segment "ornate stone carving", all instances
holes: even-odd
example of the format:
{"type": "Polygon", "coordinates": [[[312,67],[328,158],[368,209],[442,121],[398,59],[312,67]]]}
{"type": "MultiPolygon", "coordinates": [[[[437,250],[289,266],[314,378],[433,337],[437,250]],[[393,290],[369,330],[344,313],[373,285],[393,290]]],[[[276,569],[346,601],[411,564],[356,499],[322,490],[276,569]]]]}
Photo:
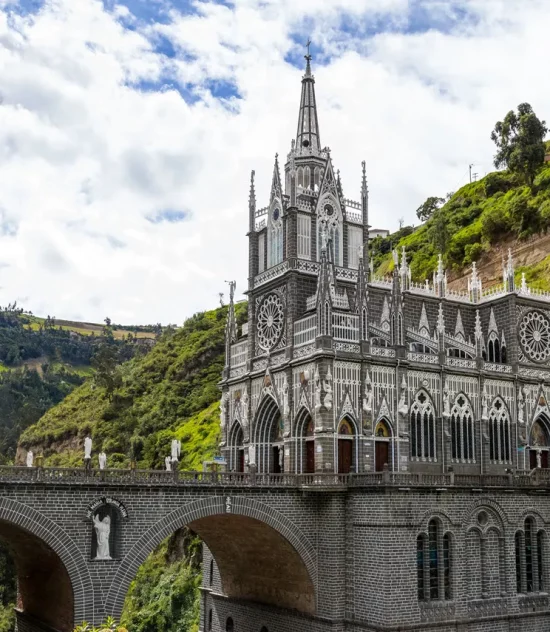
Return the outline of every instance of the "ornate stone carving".
{"type": "Polygon", "coordinates": [[[332,410],[333,403],[332,382],[332,375],[329,367],[327,374],[325,381],[324,379],[323,387],[325,394],[324,401],[323,399],[323,404],[327,411],[332,410]]]}
{"type": "Polygon", "coordinates": [[[532,361],[538,363],[546,362],[550,357],[550,322],[546,315],[540,311],[536,310],[530,310],[524,314],[519,324],[519,338],[521,346],[526,356],[532,361]]]}
{"type": "Polygon", "coordinates": [[[445,387],[443,393],[443,411],[442,416],[447,419],[450,418],[451,414],[450,407],[450,397],[449,390],[446,384],[445,383],[445,387]]]}
{"type": "Polygon", "coordinates": [[[368,368],[367,370],[365,380],[364,391],[363,406],[363,410],[368,414],[372,413],[373,397],[373,393],[372,382],[368,368]]]}
{"type": "Polygon", "coordinates": [[[34,457],[33,453],[30,449],[27,453],[26,458],[26,463],[27,467],[33,467],[33,463],[34,457]]]}
{"type": "Polygon", "coordinates": [[[277,345],[281,338],[283,333],[285,316],[283,303],[280,297],[275,293],[270,293],[264,298],[259,307],[257,315],[257,321],[256,328],[257,332],[258,344],[263,351],[268,351],[272,349],[277,345]]]}
{"type": "Polygon", "coordinates": [[[103,450],[98,456],[99,466],[100,470],[104,470],[106,467],[107,462],[107,458],[106,454],[103,450]]]}
{"type": "Polygon", "coordinates": [[[246,385],[245,385],[242,392],[240,405],[241,409],[241,422],[244,429],[248,426],[249,400],[248,391],[246,385]]]}
{"type": "Polygon", "coordinates": [[[318,368],[316,366],[314,379],[315,383],[315,410],[318,412],[321,408],[322,405],[321,400],[321,384],[319,372],[318,368]]]}

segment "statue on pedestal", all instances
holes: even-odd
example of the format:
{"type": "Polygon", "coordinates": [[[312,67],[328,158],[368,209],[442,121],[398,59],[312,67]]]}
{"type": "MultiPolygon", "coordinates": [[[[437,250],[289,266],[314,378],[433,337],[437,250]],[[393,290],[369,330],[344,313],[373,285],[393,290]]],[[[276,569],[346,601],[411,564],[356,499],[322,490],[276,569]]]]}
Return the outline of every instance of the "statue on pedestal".
{"type": "Polygon", "coordinates": [[[177,440],[178,439],[173,439],[171,443],[171,456],[172,464],[178,463],[181,452],[181,441],[177,440]]]}
{"type": "Polygon", "coordinates": [[[100,470],[104,470],[106,467],[107,462],[107,458],[106,454],[103,450],[99,455],[98,457],[100,470]]]}
{"type": "Polygon", "coordinates": [[[102,521],[97,514],[93,518],[95,533],[96,531],[97,545],[97,550],[95,559],[100,560],[108,560],[112,559],[110,555],[109,544],[109,539],[111,526],[110,524],[111,520],[109,516],[105,516],[102,521]]]}
{"type": "Polygon", "coordinates": [[[26,463],[27,467],[33,467],[33,463],[34,457],[33,453],[30,449],[27,453],[26,458],[26,463]]]}
{"type": "Polygon", "coordinates": [[[166,456],[165,459],[165,465],[166,471],[171,471],[172,468],[171,463],[171,456],[166,456]]]}
{"type": "Polygon", "coordinates": [[[84,457],[85,469],[88,470],[91,468],[91,457],[92,445],[92,441],[91,436],[87,435],[84,441],[84,453],[85,451],[84,457]]]}

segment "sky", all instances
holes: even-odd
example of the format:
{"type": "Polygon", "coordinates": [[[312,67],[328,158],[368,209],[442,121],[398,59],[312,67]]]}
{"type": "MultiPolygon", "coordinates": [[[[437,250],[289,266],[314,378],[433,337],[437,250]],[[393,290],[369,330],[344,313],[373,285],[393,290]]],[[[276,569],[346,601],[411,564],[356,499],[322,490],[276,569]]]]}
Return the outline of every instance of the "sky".
{"type": "Polygon", "coordinates": [[[430,195],[444,196],[468,182],[468,164],[480,177],[492,169],[494,147],[489,137],[494,124],[520,103],[529,102],[539,117],[550,121],[550,91],[547,77],[550,4],[547,0],[102,0],[0,0],[0,305],[16,301],[36,314],[99,322],[108,316],[117,324],[182,323],[190,314],[219,305],[219,292],[228,293],[225,280],[236,280],[238,297],[246,290],[249,171],[255,170],[258,207],[268,204],[274,154],[284,163],[296,130],[306,40],[311,38],[321,143],[330,148],[334,166],[340,170],[345,198],[360,199],[361,161],[366,161],[370,195],[370,224],[395,231],[400,217],[408,224],[418,222],[414,211],[430,195]]]}

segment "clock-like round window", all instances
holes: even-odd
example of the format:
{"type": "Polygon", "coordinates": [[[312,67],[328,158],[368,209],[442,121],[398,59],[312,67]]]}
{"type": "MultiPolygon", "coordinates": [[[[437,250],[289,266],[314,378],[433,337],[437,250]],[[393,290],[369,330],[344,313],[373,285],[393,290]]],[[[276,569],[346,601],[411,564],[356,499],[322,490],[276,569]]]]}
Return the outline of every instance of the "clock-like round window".
{"type": "Polygon", "coordinates": [[[334,213],[334,209],[331,204],[326,204],[324,208],[324,210],[327,216],[331,217],[334,213]]]}
{"type": "Polygon", "coordinates": [[[277,222],[280,216],[280,211],[278,207],[274,207],[276,208],[273,211],[273,220],[277,222]]]}
{"type": "Polygon", "coordinates": [[[522,348],[527,357],[535,362],[541,363],[547,361],[550,357],[550,323],[547,317],[542,313],[534,310],[526,313],[521,320],[519,327],[519,335],[522,348]]]}
{"type": "Polygon", "coordinates": [[[258,342],[260,347],[266,351],[272,349],[279,341],[282,335],[284,327],[284,310],[282,302],[278,295],[273,293],[265,297],[259,308],[257,316],[257,322],[258,342]]]}

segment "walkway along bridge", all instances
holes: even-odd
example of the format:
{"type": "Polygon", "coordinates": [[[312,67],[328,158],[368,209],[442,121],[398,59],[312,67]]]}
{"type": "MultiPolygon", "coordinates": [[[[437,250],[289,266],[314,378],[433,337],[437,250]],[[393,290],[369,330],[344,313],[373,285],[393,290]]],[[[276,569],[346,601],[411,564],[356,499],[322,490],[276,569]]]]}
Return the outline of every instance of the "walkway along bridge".
{"type": "MultiPolygon", "coordinates": [[[[494,475],[417,474],[388,472],[355,474],[272,474],[106,470],[32,467],[0,467],[0,535],[11,547],[19,572],[18,628],[21,632],[49,630],[68,632],[82,620],[98,623],[108,614],[119,618],[127,591],[140,565],[159,543],[185,525],[200,535],[207,546],[201,631],[226,629],[220,613],[212,623],[212,599],[220,600],[219,612],[238,612],[242,620],[270,622],[269,631],[299,625],[300,630],[379,630],[376,611],[361,611],[351,587],[373,560],[366,552],[372,548],[365,540],[365,552],[360,545],[362,529],[399,529],[405,546],[411,545],[410,564],[404,564],[404,573],[414,572],[414,541],[431,505],[422,499],[437,494],[441,506],[456,524],[467,522],[468,516],[483,504],[513,524],[514,517],[505,518],[506,512],[521,511],[525,500],[536,495],[538,511],[550,513],[550,477],[547,472],[494,475]],[[98,515],[111,516],[110,560],[95,559],[94,517],[98,515]]],[[[515,588],[510,586],[502,591],[511,598],[515,588]]],[[[393,556],[401,555],[393,543],[393,556]]]]}

